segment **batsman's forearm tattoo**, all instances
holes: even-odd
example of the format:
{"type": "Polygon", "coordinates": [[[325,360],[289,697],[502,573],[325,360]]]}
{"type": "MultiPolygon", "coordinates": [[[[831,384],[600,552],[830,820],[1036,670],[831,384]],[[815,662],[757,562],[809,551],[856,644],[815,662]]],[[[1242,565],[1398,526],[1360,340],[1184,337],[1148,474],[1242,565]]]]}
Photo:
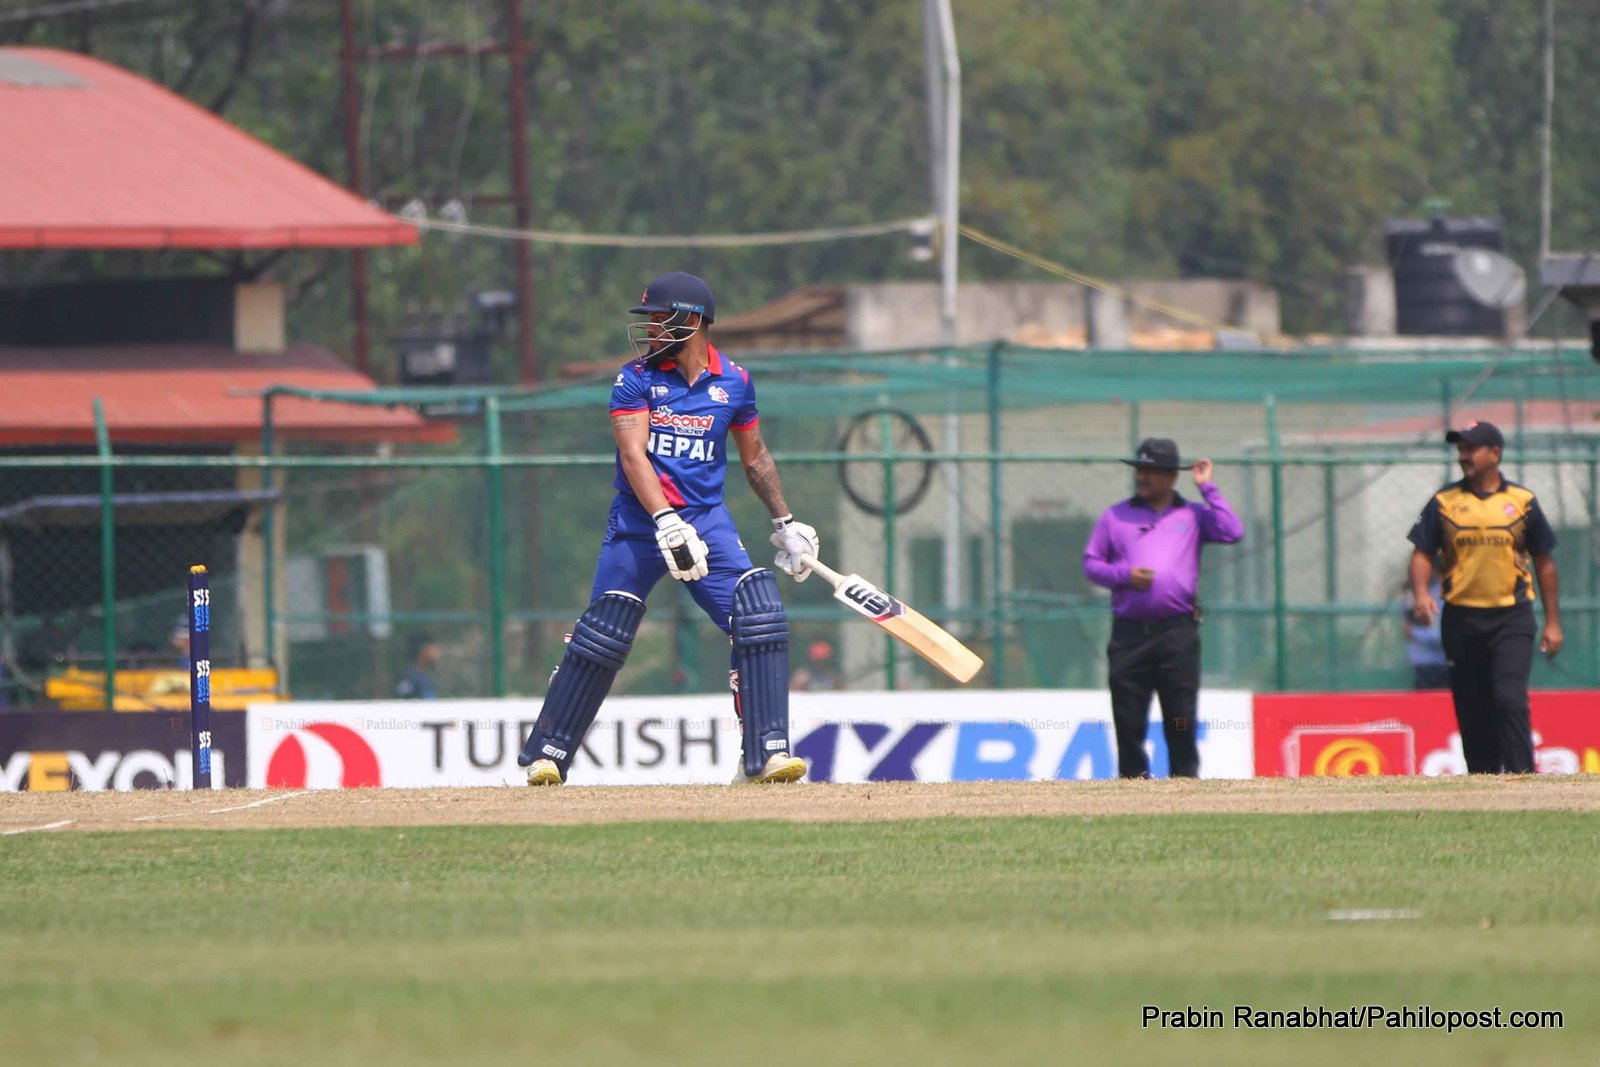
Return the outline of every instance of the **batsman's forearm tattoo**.
{"type": "Polygon", "coordinates": [[[746,476],[751,489],[767,508],[771,515],[778,516],[788,514],[790,510],[785,502],[775,462],[763,444],[754,460],[746,468],[746,476]]]}

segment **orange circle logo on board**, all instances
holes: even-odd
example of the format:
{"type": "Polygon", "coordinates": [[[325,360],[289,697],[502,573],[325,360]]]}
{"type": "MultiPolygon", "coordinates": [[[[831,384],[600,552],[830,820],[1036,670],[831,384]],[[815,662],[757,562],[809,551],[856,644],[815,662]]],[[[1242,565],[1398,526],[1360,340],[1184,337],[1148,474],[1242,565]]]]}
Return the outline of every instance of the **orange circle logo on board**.
{"type": "Polygon", "coordinates": [[[1384,771],[1382,756],[1378,748],[1369,742],[1355,738],[1342,738],[1328,744],[1318,755],[1314,764],[1314,773],[1319,776],[1345,777],[1382,775],[1384,771]]]}

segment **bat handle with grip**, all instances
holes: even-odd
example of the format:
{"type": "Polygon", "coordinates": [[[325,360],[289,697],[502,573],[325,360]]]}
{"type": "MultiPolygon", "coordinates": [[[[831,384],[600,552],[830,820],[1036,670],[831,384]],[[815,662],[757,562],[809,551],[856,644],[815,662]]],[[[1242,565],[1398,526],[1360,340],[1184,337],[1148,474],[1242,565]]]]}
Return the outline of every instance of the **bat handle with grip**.
{"type": "Polygon", "coordinates": [[[682,533],[675,532],[667,536],[667,545],[680,571],[691,571],[695,566],[693,556],[689,549],[686,538],[682,533]]]}
{"type": "Polygon", "coordinates": [[[796,559],[805,565],[835,587],[839,586],[843,581],[843,576],[818,560],[815,556],[809,553],[800,553],[796,559]]]}

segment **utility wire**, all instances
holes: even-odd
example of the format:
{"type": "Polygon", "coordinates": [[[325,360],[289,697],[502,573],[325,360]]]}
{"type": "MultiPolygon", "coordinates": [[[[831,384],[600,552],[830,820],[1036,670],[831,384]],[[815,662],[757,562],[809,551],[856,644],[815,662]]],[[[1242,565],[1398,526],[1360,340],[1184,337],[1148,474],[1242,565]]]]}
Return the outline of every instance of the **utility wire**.
{"type": "Polygon", "coordinates": [[[1212,330],[1224,330],[1234,328],[1189,311],[1139,296],[1107,280],[1085,274],[994,237],[967,225],[960,225],[960,234],[975,242],[1034,266],[1042,270],[1093,289],[1121,297],[1136,305],[1177,320],[1212,330]]]}
{"type": "Polygon", "coordinates": [[[62,2],[16,12],[0,14],[0,24],[7,24],[57,16],[92,12],[131,5],[135,3],[148,2],[148,0],[65,0],[62,2]]]}
{"type": "Polygon", "coordinates": [[[790,245],[872,237],[904,232],[924,232],[933,220],[926,217],[902,219],[887,222],[797,231],[780,231],[743,234],[684,235],[647,235],[591,234],[521,229],[413,218],[398,214],[398,220],[425,229],[536,243],[597,247],[642,248],[676,247],[725,248],[790,245]]]}
{"type": "MultiPolygon", "coordinates": [[[[419,46],[414,56],[399,124],[402,163],[410,173],[417,173],[417,164],[415,146],[416,132],[413,118],[425,72],[425,59],[419,46]]],[[[417,41],[420,46],[428,41],[430,30],[431,0],[422,0],[421,7],[418,17],[417,41]]]]}
{"type": "MultiPolygon", "coordinates": [[[[477,105],[481,83],[481,57],[474,52],[466,59],[469,78],[460,115],[457,121],[456,138],[451,150],[449,188],[459,189],[461,166],[468,137],[477,105]]],[[[471,0],[469,11],[473,35],[471,39],[480,39],[486,35],[485,30],[489,22],[480,12],[477,0],[471,0]]]]}
{"type": "MultiPolygon", "coordinates": [[[[376,62],[368,60],[362,64],[363,83],[361,87],[362,100],[360,106],[359,154],[364,164],[371,159],[370,149],[379,83],[381,75],[376,62]]],[[[368,42],[377,38],[377,17],[374,0],[365,0],[364,10],[365,34],[368,42]]],[[[363,173],[366,189],[357,190],[358,195],[365,195],[366,191],[375,187],[370,171],[363,165],[363,173]]],[[[350,42],[354,48],[356,41],[350,42]]]]}

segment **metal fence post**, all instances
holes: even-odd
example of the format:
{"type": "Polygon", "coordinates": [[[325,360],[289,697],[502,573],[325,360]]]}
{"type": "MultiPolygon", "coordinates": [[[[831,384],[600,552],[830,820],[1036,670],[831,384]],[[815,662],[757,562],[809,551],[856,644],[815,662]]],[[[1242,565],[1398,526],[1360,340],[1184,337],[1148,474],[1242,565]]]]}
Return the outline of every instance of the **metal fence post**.
{"type": "Polygon", "coordinates": [[[698,692],[697,678],[698,671],[693,659],[696,643],[691,640],[691,622],[687,608],[687,603],[683,597],[672,597],[673,655],[674,670],[671,677],[672,691],[682,693],[698,692]]]}
{"type": "Polygon", "coordinates": [[[115,685],[117,650],[114,487],[111,446],[101,398],[95,397],[93,401],[93,413],[100,470],[102,603],[103,625],[104,698],[107,711],[115,711],[115,685]]]}
{"type": "Polygon", "coordinates": [[[1275,396],[1270,394],[1265,399],[1269,447],[1273,541],[1273,591],[1275,650],[1275,687],[1280,690],[1286,689],[1288,684],[1287,609],[1285,551],[1285,535],[1282,458],[1275,396]]]}
{"type": "MultiPolygon", "coordinates": [[[[892,428],[887,411],[879,415],[884,471],[884,517],[885,555],[884,562],[885,588],[896,589],[895,575],[897,527],[894,459],[892,453],[892,428]]],[[[895,639],[884,633],[886,689],[897,690],[897,669],[898,651],[895,639]]]]}
{"type": "Polygon", "coordinates": [[[261,452],[264,463],[262,474],[263,487],[269,494],[265,502],[262,529],[264,539],[263,554],[263,582],[262,599],[265,629],[264,644],[267,663],[276,671],[278,693],[283,691],[283,672],[277,656],[276,553],[276,533],[278,501],[275,495],[278,480],[277,475],[273,410],[274,392],[269,388],[263,395],[262,438],[261,452]]]}
{"type": "Polygon", "coordinates": [[[997,343],[990,348],[988,364],[988,434],[990,455],[991,594],[993,635],[991,654],[991,677],[994,688],[1002,688],[1005,682],[1006,606],[1003,591],[1003,556],[1004,532],[1002,481],[1003,466],[999,458],[1003,439],[1001,421],[1000,385],[1003,343],[997,343]]]}
{"type": "Polygon", "coordinates": [[[1335,691],[1345,688],[1340,679],[1343,673],[1338,670],[1338,623],[1341,616],[1335,611],[1338,589],[1338,563],[1336,468],[1331,462],[1324,466],[1323,497],[1325,537],[1324,542],[1324,579],[1326,606],[1329,613],[1325,622],[1325,658],[1327,674],[1335,691]]]}
{"type": "Polygon", "coordinates": [[[1595,444],[1591,442],[1587,468],[1590,528],[1590,540],[1586,554],[1588,585],[1588,602],[1585,614],[1589,640],[1589,664],[1588,681],[1592,684],[1600,681],[1600,601],[1600,568],[1597,564],[1597,556],[1600,552],[1600,544],[1595,541],[1600,535],[1600,509],[1597,505],[1596,493],[1600,493],[1600,458],[1595,444]]]}
{"type": "Polygon", "coordinates": [[[1517,391],[1514,400],[1514,446],[1517,453],[1517,479],[1519,483],[1526,481],[1526,468],[1524,458],[1526,452],[1525,415],[1525,399],[1527,395],[1527,378],[1518,378],[1517,383],[1517,391]]]}
{"type": "Polygon", "coordinates": [[[504,471],[501,462],[503,451],[501,416],[498,397],[490,395],[485,398],[485,458],[487,467],[488,499],[488,536],[489,626],[492,690],[494,697],[504,697],[506,693],[505,676],[504,513],[503,493],[504,471]]]}
{"type": "MultiPolygon", "coordinates": [[[[1448,378],[1442,378],[1440,382],[1441,400],[1441,437],[1450,430],[1452,393],[1450,382],[1448,378]]],[[[1452,479],[1454,469],[1450,458],[1447,453],[1444,465],[1444,483],[1449,483],[1452,479]]]]}

